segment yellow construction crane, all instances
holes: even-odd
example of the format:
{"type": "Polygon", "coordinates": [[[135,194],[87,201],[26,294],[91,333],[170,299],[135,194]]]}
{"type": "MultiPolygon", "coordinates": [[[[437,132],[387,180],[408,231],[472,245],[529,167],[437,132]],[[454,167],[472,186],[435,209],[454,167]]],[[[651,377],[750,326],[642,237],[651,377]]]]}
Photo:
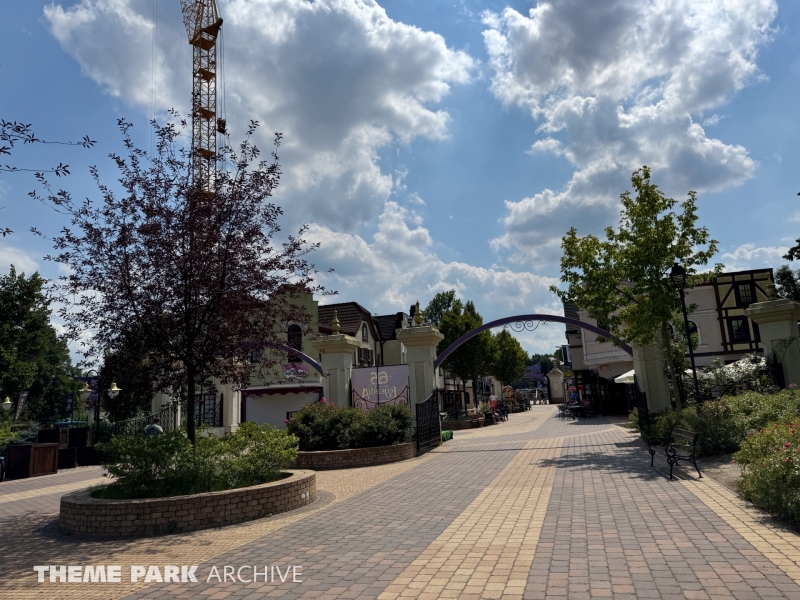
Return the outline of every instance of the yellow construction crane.
{"type": "Polygon", "coordinates": [[[193,49],[192,130],[193,180],[205,190],[211,190],[215,171],[216,139],[217,132],[225,133],[225,120],[217,117],[217,84],[217,40],[223,21],[219,16],[215,0],[180,0],[184,23],[190,44],[193,49]]]}

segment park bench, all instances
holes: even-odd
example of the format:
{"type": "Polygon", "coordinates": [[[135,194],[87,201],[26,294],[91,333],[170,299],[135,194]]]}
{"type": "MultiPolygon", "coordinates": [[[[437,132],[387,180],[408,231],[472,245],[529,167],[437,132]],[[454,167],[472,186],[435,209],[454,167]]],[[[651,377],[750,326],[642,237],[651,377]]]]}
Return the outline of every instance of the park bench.
{"type": "Polygon", "coordinates": [[[703,478],[696,461],[697,442],[700,434],[690,431],[674,428],[669,439],[654,437],[648,438],[648,449],[651,456],[651,468],[653,465],[654,459],[656,454],[661,454],[665,456],[670,467],[670,475],[669,480],[673,480],[673,469],[681,461],[689,462],[694,465],[700,478],[703,478]]]}

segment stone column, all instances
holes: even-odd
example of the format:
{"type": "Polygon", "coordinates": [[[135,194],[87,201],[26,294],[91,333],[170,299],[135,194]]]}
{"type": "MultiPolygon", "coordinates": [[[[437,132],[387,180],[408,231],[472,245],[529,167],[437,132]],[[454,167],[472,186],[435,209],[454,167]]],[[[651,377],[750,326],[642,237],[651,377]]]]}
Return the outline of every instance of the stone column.
{"type": "Polygon", "coordinates": [[[774,284],[768,284],[766,292],[769,299],[765,301],[751,304],[748,308],[744,310],[744,314],[753,320],[759,327],[761,342],[764,347],[764,355],[768,357],[774,355],[781,365],[786,386],[793,383],[800,386],[800,344],[798,326],[800,319],[800,302],[777,297],[774,284]]]}
{"type": "Polygon", "coordinates": [[[360,344],[356,338],[340,333],[335,333],[312,342],[321,355],[321,364],[324,373],[323,382],[323,388],[326,399],[332,402],[337,406],[345,407],[350,406],[349,387],[351,373],[354,363],[354,356],[360,344]]]}
{"type": "Polygon", "coordinates": [[[222,395],[222,434],[236,432],[240,423],[241,398],[240,391],[229,385],[217,384],[217,393],[222,395]]]}
{"type": "Polygon", "coordinates": [[[550,396],[550,403],[559,403],[564,402],[564,390],[563,386],[564,374],[560,369],[556,368],[546,374],[549,380],[550,396]]]}
{"type": "Polygon", "coordinates": [[[431,326],[422,326],[416,323],[416,326],[396,331],[397,338],[406,346],[406,362],[409,366],[410,390],[410,404],[412,405],[426,400],[437,385],[437,380],[433,365],[437,355],[437,346],[444,337],[437,329],[431,326]]]}
{"type": "Polygon", "coordinates": [[[646,346],[633,345],[633,359],[636,378],[641,389],[646,395],[648,409],[651,415],[669,412],[672,407],[667,377],[664,370],[665,364],[665,358],[660,332],[656,338],[655,344],[646,346]]]}

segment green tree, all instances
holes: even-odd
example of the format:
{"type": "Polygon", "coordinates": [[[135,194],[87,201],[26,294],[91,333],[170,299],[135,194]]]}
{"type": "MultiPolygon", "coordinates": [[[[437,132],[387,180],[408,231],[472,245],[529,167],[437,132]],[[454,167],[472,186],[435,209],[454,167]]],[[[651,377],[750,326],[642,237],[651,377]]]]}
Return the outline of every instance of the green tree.
{"type": "MultiPolygon", "coordinates": [[[[472,379],[473,395],[474,400],[476,396],[478,378],[489,374],[495,364],[493,337],[489,331],[485,331],[475,336],[455,350],[444,362],[444,368],[463,381],[472,379]]],[[[439,328],[444,337],[438,348],[439,353],[461,336],[479,327],[484,323],[481,315],[476,311],[473,301],[468,301],[464,306],[460,299],[456,299],[451,308],[443,314],[439,324],[439,328]]]]}
{"type": "Polygon", "coordinates": [[[554,367],[558,366],[558,363],[562,362],[566,359],[562,355],[562,350],[561,348],[557,348],[554,352],[553,356],[555,360],[554,367]]]}
{"type": "Polygon", "coordinates": [[[494,354],[495,362],[492,371],[493,375],[505,385],[509,385],[514,382],[520,380],[523,376],[529,357],[516,338],[511,335],[506,329],[501,329],[494,337],[494,342],[495,350],[494,354]]]}
{"type": "MultiPolygon", "coordinates": [[[[556,367],[556,356],[552,355],[533,353],[528,359],[527,364],[533,366],[538,364],[540,367],[541,373],[545,374],[556,367]]],[[[557,348],[556,352],[560,355],[561,350],[557,348]]]]}
{"type": "Polygon", "coordinates": [[[800,270],[794,271],[787,265],[783,265],[775,272],[775,280],[778,296],[794,300],[800,301],[800,270]]]}
{"type": "Polygon", "coordinates": [[[445,313],[451,310],[456,299],[456,293],[454,289],[443,292],[439,292],[431,299],[429,303],[423,311],[423,317],[434,326],[438,328],[442,318],[445,313]]]}
{"type": "MultiPolygon", "coordinates": [[[[664,347],[668,365],[673,365],[672,350],[666,326],[680,305],[680,298],[669,282],[668,275],[674,262],[680,263],[687,271],[686,286],[690,288],[718,273],[722,267],[719,263],[711,274],[698,275],[697,268],[706,265],[717,250],[717,241],[710,238],[707,228],[698,226],[696,193],[689,191],[687,199],[680,204],[680,212],[674,211],[678,201],[666,197],[650,179],[651,171],[645,166],[633,173],[631,181],[637,197],[627,191],[621,195],[622,209],[618,228],[607,227],[604,241],[593,235],[579,237],[575,228],[571,228],[562,241],[561,280],[567,289],[550,288],[565,302],[572,302],[583,308],[594,318],[606,324],[616,345],[632,342],[645,345],[659,341],[664,347]]],[[[669,370],[676,396],[678,388],[674,367],[669,370]]],[[[680,398],[676,397],[677,407],[681,407],[680,398]]]]}
{"type": "Polygon", "coordinates": [[[119,421],[134,417],[144,412],[149,413],[151,409],[153,395],[152,386],[153,377],[147,366],[146,351],[136,344],[130,343],[123,346],[118,350],[105,356],[103,366],[100,372],[100,389],[109,389],[112,382],[116,382],[121,391],[112,401],[104,393],[103,404],[110,421],[119,421]]]}
{"type": "Polygon", "coordinates": [[[0,385],[3,397],[8,396],[15,401],[25,390],[29,393],[23,414],[25,418],[40,421],[51,421],[62,417],[66,404],[66,396],[74,391],[71,377],[74,373],[67,346],[59,337],[50,323],[50,299],[41,291],[45,282],[37,272],[27,278],[24,273],[17,274],[13,264],[8,275],[0,276],[0,385]]]}

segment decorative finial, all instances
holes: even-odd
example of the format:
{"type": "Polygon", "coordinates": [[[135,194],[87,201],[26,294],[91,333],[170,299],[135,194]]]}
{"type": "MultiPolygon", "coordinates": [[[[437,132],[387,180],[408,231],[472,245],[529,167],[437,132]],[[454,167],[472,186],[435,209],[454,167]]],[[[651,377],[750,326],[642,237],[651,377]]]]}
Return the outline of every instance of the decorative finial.
{"type": "Polygon", "coordinates": [[[331,327],[333,334],[338,334],[340,331],[340,323],[338,319],[337,311],[335,308],[331,327]]]}
{"type": "Polygon", "coordinates": [[[765,286],[766,288],[766,293],[767,297],[771,299],[777,297],[777,291],[776,287],[774,283],[770,282],[765,286]]]}
{"type": "Polygon", "coordinates": [[[416,326],[420,326],[422,325],[423,319],[421,313],[419,301],[417,301],[415,307],[415,313],[414,322],[416,326]]]}

